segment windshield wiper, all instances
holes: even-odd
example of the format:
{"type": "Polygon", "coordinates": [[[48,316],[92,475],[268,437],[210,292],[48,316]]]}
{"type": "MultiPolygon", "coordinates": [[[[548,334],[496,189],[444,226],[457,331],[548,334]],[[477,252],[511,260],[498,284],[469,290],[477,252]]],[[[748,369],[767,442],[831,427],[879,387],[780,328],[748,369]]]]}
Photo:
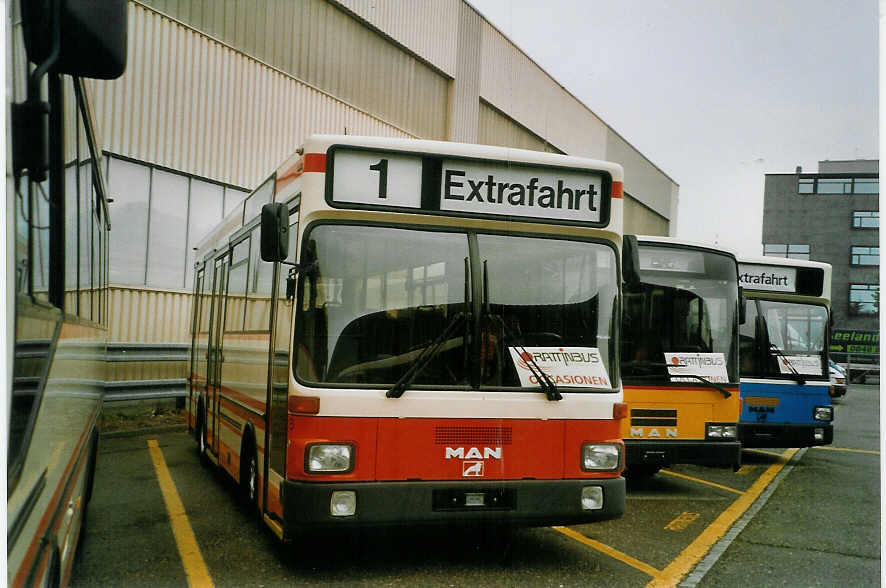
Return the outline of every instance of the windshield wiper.
{"type": "MultiPolygon", "coordinates": [[[[677,377],[689,377],[694,378],[702,382],[719,391],[724,398],[728,398],[732,395],[730,391],[717,383],[712,381],[705,377],[694,374],[670,374],[669,371],[666,375],[670,378],[677,377]]],[[[663,362],[655,362],[643,360],[633,360],[635,361],[624,362],[620,365],[625,365],[643,367],[690,367],[684,364],[678,364],[676,365],[663,362]]],[[[659,374],[650,374],[639,377],[661,376],[659,374]]]]}
{"type": "Polygon", "coordinates": [[[532,375],[536,378],[540,387],[549,401],[559,401],[563,398],[554,382],[540,367],[534,359],[533,355],[525,350],[522,344],[522,338],[514,335],[501,316],[492,314],[490,307],[487,264],[487,260],[483,260],[483,310],[485,315],[499,324],[503,333],[507,338],[515,341],[515,346],[523,359],[532,375]]]}
{"type": "Polygon", "coordinates": [[[769,344],[770,350],[774,352],[775,355],[783,359],[785,363],[791,371],[794,379],[799,385],[804,385],[806,380],[794,367],[783,350],[776,345],[770,342],[769,344]]]}
{"type": "Polygon", "coordinates": [[[409,368],[386,393],[386,397],[391,398],[400,398],[403,394],[408,386],[415,380],[437,354],[461,320],[465,318],[466,314],[462,312],[455,314],[444,329],[430,344],[425,347],[409,368]]]}

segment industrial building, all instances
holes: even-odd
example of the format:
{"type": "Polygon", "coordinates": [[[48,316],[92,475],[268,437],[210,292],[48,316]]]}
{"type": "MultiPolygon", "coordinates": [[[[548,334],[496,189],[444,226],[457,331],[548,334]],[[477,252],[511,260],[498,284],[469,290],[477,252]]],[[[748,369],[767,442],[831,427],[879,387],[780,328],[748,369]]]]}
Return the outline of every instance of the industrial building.
{"type": "MultiPolygon", "coordinates": [[[[625,168],[625,231],[645,234],[674,235],[679,185],[555,80],[464,0],[146,0],[129,2],[128,70],[118,81],[87,81],[105,160],[110,204],[110,341],[162,345],[187,342],[195,245],[310,134],[329,133],[460,141],[557,152],[619,162],[625,168]]],[[[167,379],[184,371],[183,359],[139,376],[143,382],[167,379]]],[[[123,357],[111,367],[132,374],[123,357]]],[[[120,355],[112,344],[110,356],[120,355]]]]}
{"type": "Polygon", "coordinates": [[[786,257],[826,262],[833,266],[832,283],[832,311],[835,329],[871,331],[879,331],[879,197],[878,160],[852,160],[848,161],[819,161],[817,173],[808,173],[797,167],[794,173],[765,175],[763,230],[762,234],[764,255],[786,257]]]}

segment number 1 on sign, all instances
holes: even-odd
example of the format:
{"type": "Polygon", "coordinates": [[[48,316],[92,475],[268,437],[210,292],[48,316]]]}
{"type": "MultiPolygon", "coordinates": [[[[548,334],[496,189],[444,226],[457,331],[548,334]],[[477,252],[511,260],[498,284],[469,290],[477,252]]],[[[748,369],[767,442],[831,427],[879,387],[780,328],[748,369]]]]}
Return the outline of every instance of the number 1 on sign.
{"type": "Polygon", "coordinates": [[[383,199],[387,197],[387,179],[388,159],[381,159],[376,164],[369,166],[370,170],[379,172],[378,195],[379,198],[383,199]]]}

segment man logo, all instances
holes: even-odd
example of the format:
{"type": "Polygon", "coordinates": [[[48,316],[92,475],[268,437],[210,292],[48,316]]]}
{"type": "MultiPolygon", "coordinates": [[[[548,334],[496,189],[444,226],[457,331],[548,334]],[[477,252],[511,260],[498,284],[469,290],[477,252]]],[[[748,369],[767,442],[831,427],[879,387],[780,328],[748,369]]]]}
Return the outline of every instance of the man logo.
{"type": "Polygon", "coordinates": [[[464,461],[463,464],[463,477],[483,477],[484,473],[484,461],[464,461]]]}

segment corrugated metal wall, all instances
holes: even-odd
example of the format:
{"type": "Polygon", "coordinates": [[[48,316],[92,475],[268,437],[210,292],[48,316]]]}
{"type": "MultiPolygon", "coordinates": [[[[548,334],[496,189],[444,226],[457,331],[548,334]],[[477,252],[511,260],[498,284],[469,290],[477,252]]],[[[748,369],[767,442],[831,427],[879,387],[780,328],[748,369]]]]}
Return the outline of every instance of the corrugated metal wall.
{"type": "Polygon", "coordinates": [[[537,135],[543,137],[569,154],[604,159],[606,155],[608,127],[585,106],[566,91],[551,77],[488,22],[484,21],[482,32],[482,50],[481,97],[491,105],[503,112],[537,135]]]}
{"type": "Polygon", "coordinates": [[[636,195],[643,203],[663,217],[670,218],[675,211],[671,211],[671,203],[676,199],[672,196],[673,190],[676,186],[674,182],[616,133],[609,131],[607,143],[607,159],[621,163],[625,169],[625,191],[636,195]],[[630,169],[630,176],[626,171],[630,169]]]}
{"type": "Polygon", "coordinates": [[[485,102],[481,101],[479,108],[478,134],[477,142],[481,144],[504,146],[556,153],[563,153],[554,146],[549,144],[541,137],[524,128],[485,102]]]}
{"type": "Polygon", "coordinates": [[[190,341],[191,307],[192,293],[119,287],[114,286],[109,289],[109,341],[180,343],[190,341]]]}
{"type": "Polygon", "coordinates": [[[408,137],[408,133],[266,65],[249,58],[206,36],[136,4],[130,4],[129,62],[127,72],[116,81],[91,81],[96,123],[102,130],[105,150],[235,185],[254,186],[296,149],[309,134],[323,132],[408,137]]]}
{"type": "Polygon", "coordinates": [[[636,199],[626,193],[623,198],[624,222],[624,233],[631,234],[665,236],[669,236],[669,224],[668,219],[656,213],[656,212],[645,206],[636,199]]]}
{"type": "Polygon", "coordinates": [[[456,62],[457,39],[455,33],[460,30],[459,18],[465,3],[459,0],[357,0],[331,0],[342,6],[450,76],[454,79],[460,70],[456,62]]]}
{"type": "MultiPolygon", "coordinates": [[[[147,4],[233,47],[409,132],[422,138],[444,139],[446,135],[446,119],[439,114],[447,111],[449,78],[364,25],[342,9],[323,0],[260,0],[230,2],[199,0],[144,0],[147,4]]],[[[436,9],[433,1],[406,11],[410,17],[399,29],[418,28],[403,40],[411,43],[425,33],[429,40],[418,45],[429,49],[440,43],[435,17],[446,18],[451,11],[436,9]],[[414,24],[427,19],[424,30],[414,24]]],[[[379,15],[381,25],[395,21],[394,12],[388,10],[379,15]]],[[[430,57],[446,56],[448,50],[445,41],[430,57]]],[[[357,3],[354,7],[368,12],[372,10],[357,3]]]]}

